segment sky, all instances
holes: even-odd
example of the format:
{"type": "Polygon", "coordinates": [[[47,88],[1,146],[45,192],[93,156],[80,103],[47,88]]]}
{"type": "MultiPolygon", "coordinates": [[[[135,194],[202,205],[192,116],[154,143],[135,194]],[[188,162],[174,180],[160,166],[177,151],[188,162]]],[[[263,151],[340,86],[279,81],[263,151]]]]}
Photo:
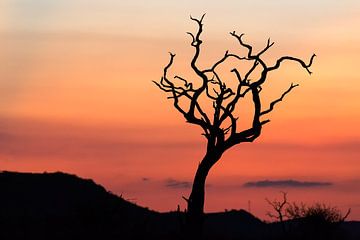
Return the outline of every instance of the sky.
{"type": "Polygon", "coordinates": [[[167,211],[186,207],[182,197],[188,195],[195,170],[205,151],[205,141],[198,127],[187,124],[165,96],[151,81],[159,79],[169,58],[168,51],[177,53],[173,72],[192,77],[189,65],[193,52],[187,32],[196,30],[196,25],[189,19],[190,15],[198,17],[205,13],[202,51],[198,65],[205,68],[223,56],[226,50],[241,51],[229,32],[245,33],[245,40],[260,50],[269,37],[276,43],[266,55],[266,61],[272,63],[283,55],[295,56],[307,61],[314,52],[317,56],[311,69],[314,73],[310,76],[296,64],[284,64],[280,70],[271,76],[264,92],[264,103],[276,97],[293,82],[301,84],[270,114],[271,122],[265,126],[262,134],[254,143],[238,145],[227,152],[211,171],[207,181],[206,211],[218,211],[243,208],[264,219],[270,208],[264,199],[282,198],[280,191],[286,191],[290,201],[303,201],[309,204],[320,201],[337,206],[342,210],[353,209],[349,219],[360,220],[360,130],[359,126],[360,112],[358,57],[360,53],[360,2],[355,0],[335,1],[331,0],[311,1],[259,0],[195,1],[85,0],[2,0],[0,4],[0,170],[38,172],[62,171],[93,179],[111,191],[141,205],[160,211],[167,211]]]}

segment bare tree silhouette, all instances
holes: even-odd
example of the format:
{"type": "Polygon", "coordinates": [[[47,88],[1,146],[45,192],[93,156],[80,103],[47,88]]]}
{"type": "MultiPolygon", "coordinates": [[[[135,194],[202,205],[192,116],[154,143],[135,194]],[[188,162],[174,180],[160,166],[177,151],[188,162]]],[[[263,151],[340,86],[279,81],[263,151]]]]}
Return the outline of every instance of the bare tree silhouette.
{"type": "Polygon", "coordinates": [[[260,136],[263,125],[269,122],[269,119],[261,119],[273,110],[276,104],[283,100],[285,96],[299,84],[291,84],[289,88],[282,93],[280,97],[272,101],[267,108],[263,109],[260,94],[262,87],[270,73],[280,68],[283,62],[290,61],[298,63],[311,75],[309,68],[312,64],[315,54],[310,59],[307,65],[303,60],[289,56],[284,56],[276,60],[274,65],[268,66],[263,59],[263,54],[275,44],[268,39],[266,46],[260,51],[255,53],[252,46],[243,40],[244,34],[238,35],[235,31],[230,33],[246,52],[245,56],[240,56],[226,51],[223,57],[207,69],[201,69],[198,65],[202,42],[201,38],[204,15],[199,19],[190,17],[197,25],[198,29],[196,33],[187,32],[192,38],[191,46],[196,50],[191,60],[191,67],[200,80],[192,81],[180,76],[169,77],[169,70],[173,65],[175,54],[170,53],[170,60],[164,68],[160,82],[153,81],[161,90],[169,94],[168,98],[173,100],[173,105],[184,117],[187,122],[200,126],[207,141],[206,153],[198,167],[193,182],[191,194],[187,200],[187,229],[196,237],[200,234],[203,222],[204,208],[205,182],[209,171],[227,149],[244,142],[252,142],[260,136]],[[231,71],[235,78],[235,87],[228,87],[218,72],[219,66],[224,64],[229,59],[249,62],[252,67],[243,72],[234,67],[231,71]],[[253,108],[252,123],[248,128],[240,129],[237,116],[235,111],[240,99],[247,97],[249,94],[252,99],[253,108]],[[205,98],[212,103],[212,107],[207,108],[200,99],[205,98]],[[253,80],[256,71],[260,72],[258,79],[253,80]]]}
{"type": "Polygon", "coordinates": [[[283,233],[286,233],[285,223],[284,223],[286,216],[287,218],[286,213],[287,205],[289,204],[287,200],[287,193],[282,191],[281,192],[283,197],[284,198],[280,201],[276,199],[272,201],[271,201],[267,198],[265,199],[267,203],[271,206],[276,213],[274,214],[270,212],[266,213],[269,217],[279,221],[280,222],[282,227],[283,233]]]}

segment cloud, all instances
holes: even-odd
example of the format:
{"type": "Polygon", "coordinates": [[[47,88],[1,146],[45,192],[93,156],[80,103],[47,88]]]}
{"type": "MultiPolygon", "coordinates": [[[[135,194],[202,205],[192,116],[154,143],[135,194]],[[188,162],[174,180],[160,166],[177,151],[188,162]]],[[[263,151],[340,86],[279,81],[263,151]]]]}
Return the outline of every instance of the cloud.
{"type": "Polygon", "coordinates": [[[170,179],[165,180],[165,186],[169,188],[180,189],[186,188],[190,188],[191,186],[191,182],[185,181],[180,181],[173,179],[170,178],[170,179]]]}
{"type": "Polygon", "coordinates": [[[330,182],[326,182],[306,181],[299,181],[290,179],[288,180],[266,180],[250,182],[246,182],[242,187],[253,188],[276,187],[288,187],[298,188],[319,187],[324,187],[333,185],[334,184],[330,182]]]}

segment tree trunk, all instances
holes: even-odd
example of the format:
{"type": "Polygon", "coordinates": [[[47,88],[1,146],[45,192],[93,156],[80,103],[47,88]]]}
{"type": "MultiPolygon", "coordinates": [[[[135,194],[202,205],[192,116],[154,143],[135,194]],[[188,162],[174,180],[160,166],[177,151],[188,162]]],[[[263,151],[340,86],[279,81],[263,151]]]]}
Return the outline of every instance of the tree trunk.
{"type": "Polygon", "coordinates": [[[205,190],[205,186],[206,178],[211,168],[221,157],[221,153],[213,152],[207,152],[204,158],[201,162],[198,167],[193,181],[192,190],[190,196],[188,200],[188,205],[185,226],[185,233],[186,239],[201,239],[202,235],[202,231],[204,220],[204,210],[205,190]]]}

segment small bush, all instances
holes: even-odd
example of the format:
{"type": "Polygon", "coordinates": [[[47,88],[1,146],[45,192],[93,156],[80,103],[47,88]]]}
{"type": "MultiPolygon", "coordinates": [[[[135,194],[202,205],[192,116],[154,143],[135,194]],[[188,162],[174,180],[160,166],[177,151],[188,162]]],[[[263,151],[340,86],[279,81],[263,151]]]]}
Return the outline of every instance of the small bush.
{"type": "Polygon", "coordinates": [[[287,194],[283,192],[283,200],[277,200],[269,201],[267,198],[266,200],[272,208],[273,212],[269,212],[267,215],[274,219],[281,224],[282,234],[276,235],[274,239],[311,240],[337,240],[344,239],[344,234],[340,226],[342,222],[344,222],[350,213],[350,208],[345,215],[336,207],[322,203],[317,203],[310,205],[301,202],[299,203],[293,202],[291,203],[287,201],[287,194]]]}
{"type": "Polygon", "coordinates": [[[312,205],[308,206],[303,203],[298,204],[294,202],[288,204],[285,210],[285,213],[288,219],[300,219],[313,222],[326,223],[339,223],[344,221],[348,216],[350,212],[350,208],[344,216],[341,211],[336,207],[324,204],[325,203],[316,203],[312,205]]]}

